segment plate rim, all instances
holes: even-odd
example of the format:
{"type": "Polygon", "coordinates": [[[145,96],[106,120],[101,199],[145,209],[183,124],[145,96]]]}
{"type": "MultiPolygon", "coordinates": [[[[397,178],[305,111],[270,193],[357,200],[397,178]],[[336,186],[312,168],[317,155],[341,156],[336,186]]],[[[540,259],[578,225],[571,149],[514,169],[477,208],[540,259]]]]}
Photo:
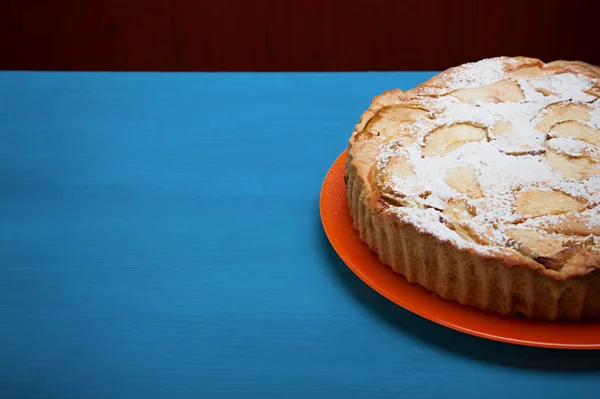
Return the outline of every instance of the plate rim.
{"type": "MultiPolygon", "coordinates": [[[[579,325],[585,325],[597,328],[599,338],[597,343],[572,343],[560,342],[558,338],[555,343],[547,340],[539,341],[507,336],[503,334],[494,334],[468,327],[439,316],[408,305],[405,301],[401,301],[377,283],[373,277],[357,266],[340,247],[337,242],[337,238],[327,216],[336,213],[328,207],[328,196],[332,187],[343,185],[343,178],[338,182],[333,179],[340,174],[337,169],[341,169],[345,164],[347,149],[338,156],[328,170],[323,181],[319,198],[319,209],[322,227],[329,242],[336,253],[350,270],[369,287],[393,303],[416,315],[448,328],[470,335],[495,341],[524,346],[571,350],[600,350],[600,321],[585,322],[581,324],[577,323],[553,322],[526,319],[515,316],[505,316],[493,313],[489,313],[451,301],[446,301],[418,285],[408,283],[403,275],[393,273],[400,279],[404,279],[404,284],[410,284],[412,291],[421,290],[447,306],[452,306],[458,309],[463,308],[459,312],[478,314],[480,317],[498,321],[502,320],[537,328],[551,328],[555,332],[563,326],[563,328],[575,328],[579,325]],[[450,302],[455,305],[449,305],[445,303],[450,302]]],[[[344,207],[349,208],[344,194],[344,207]]],[[[383,264],[377,258],[377,261],[381,267],[388,267],[383,264]]],[[[353,229],[354,235],[358,236],[357,232],[353,229]]]]}

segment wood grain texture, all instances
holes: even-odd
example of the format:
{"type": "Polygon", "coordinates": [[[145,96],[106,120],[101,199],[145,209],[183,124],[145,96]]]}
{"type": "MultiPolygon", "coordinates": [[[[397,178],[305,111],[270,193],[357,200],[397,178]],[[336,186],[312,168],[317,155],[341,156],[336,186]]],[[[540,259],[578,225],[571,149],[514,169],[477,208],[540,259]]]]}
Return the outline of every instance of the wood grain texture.
{"type": "Polygon", "coordinates": [[[430,77],[430,73],[306,73],[228,74],[0,72],[0,371],[0,399],[117,399],[342,398],[346,399],[431,398],[587,398],[600,390],[600,351],[558,351],[512,346],[468,336],[430,322],[400,308],[365,285],[340,261],[323,233],[318,207],[319,192],[327,169],[345,147],[352,128],[374,94],[391,87],[407,90],[430,77]]]}
{"type": "Polygon", "coordinates": [[[5,0],[0,7],[0,69],[100,70],[292,71],[387,70],[437,70],[468,61],[496,55],[528,55],[548,61],[556,59],[574,59],[600,64],[600,54],[595,45],[593,1],[532,0],[525,2],[463,0],[459,2],[406,0],[347,0],[343,2],[310,0],[224,0],[220,1],[186,0],[5,0]]]}

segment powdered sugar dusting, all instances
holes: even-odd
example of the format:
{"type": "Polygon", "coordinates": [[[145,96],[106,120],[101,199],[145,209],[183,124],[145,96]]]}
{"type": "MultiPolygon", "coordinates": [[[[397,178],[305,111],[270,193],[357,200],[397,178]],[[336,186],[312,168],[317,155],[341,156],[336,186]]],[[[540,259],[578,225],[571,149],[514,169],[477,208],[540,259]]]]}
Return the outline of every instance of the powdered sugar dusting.
{"type": "Polygon", "coordinates": [[[592,110],[593,110],[590,115],[589,125],[597,129],[600,129],[600,100],[596,99],[593,103],[592,110]]]}
{"type": "Polygon", "coordinates": [[[405,223],[409,223],[417,227],[422,232],[431,234],[448,241],[460,242],[461,238],[457,233],[442,223],[440,223],[440,216],[438,212],[431,208],[424,209],[416,208],[408,210],[405,208],[401,208],[396,212],[400,220],[405,223]]]}
{"type": "Polygon", "coordinates": [[[550,215],[529,219],[521,224],[522,228],[535,229],[539,229],[546,225],[547,226],[558,226],[566,224],[571,225],[574,223],[582,223],[590,229],[597,229],[600,225],[600,208],[595,207],[579,212],[577,219],[573,219],[573,215],[568,213],[556,215],[550,215]]]}
{"type": "Polygon", "coordinates": [[[593,100],[595,96],[585,93],[585,90],[591,87],[591,79],[583,75],[579,76],[572,73],[564,73],[559,75],[550,75],[527,79],[522,78],[517,80],[529,101],[536,103],[551,103],[556,101],[569,100],[576,102],[588,102],[593,100]]]}
{"type": "MultiPolygon", "coordinates": [[[[460,246],[475,247],[491,252],[496,251],[508,241],[503,230],[523,222],[524,216],[516,210],[517,193],[532,190],[543,192],[557,191],[584,200],[592,207],[600,203],[600,176],[594,176],[583,181],[567,177],[551,165],[543,153],[549,149],[575,157],[591,157],[599,162],[598,149],[594,146],[569,137],[547,138],[547,132],[539,130],[537,123],[545,108],[552,104],[575,102],[589,104],[592,109],[589,120],[584,122],[596,129],[600,129],[600,100],[584,92],[594,84],[594,80],[586,76],[569,73],[526,78],[512,78],[505,72],[506,62],[501,59],[489,59],[455,68],[445,82],[444,95],[424,97],[423,102],[434,117],[421,116],[408,125],[402,125],[403,135],[409,134],[416,139],[412,145],[406,145],[394,139],[382,147],[378,160],[378,168],[384,168],[388,159],[402,155],[413,172],[407,176],[394,176],[385,182],[386,188],[411,201],[415,206],[396,207],[398,217],[443,240],[449,240],[460,246]],[[452,91],[463,88],[476,88],[511,79],[517,84],[525,97],[518,101],[462,101],[452,95],[452,91]],[[468,240],[444,222],[444,210],[450,200],[463,201],[476,211],[469,220],[459,222],[468,224],[474,233],[492,241],[496,245],[484,245],[478,240],[468,240]],[[449,173],[459,168],[468,168],[473,171],[474,183],[482,196],[473,195],[466,190],[449,183],[449,173]],[[445,138],[435,138],[443,153],[425,152],[434,140],[432,133],[444,127],[454,127],[463,124],[471,130],[452,132],[461,136],[454,142],[443,142],[445,138]],[[483,130],[484,138],[473,133],[474,128],[483,130]]],[[[596,210],[588,211],[587,223],[600,226],[600,218],[596,210]]],[[[561,215],[551,217],[560,222],[561,215]]],[[[423,89],[425,95],[432,93],[423,89]]]]}
{"type": "Polygon", "coordinates": [[[558,152],[566,154],[573,157],[579,157],[589,155],[594,156],[598,151],[597,147],[588,143],[568,137],[558,137],[547,140],[547,146],[558,152]]]}
{"type": "Polygon", "coordinates": [[[496,82],[501,80],[505,75],[503,62],[498,58],[492,58],[484,60],[465,64],[456,68],[456,72],[447,83],[450,90],[473,87],[482,86],[496,82]]]}

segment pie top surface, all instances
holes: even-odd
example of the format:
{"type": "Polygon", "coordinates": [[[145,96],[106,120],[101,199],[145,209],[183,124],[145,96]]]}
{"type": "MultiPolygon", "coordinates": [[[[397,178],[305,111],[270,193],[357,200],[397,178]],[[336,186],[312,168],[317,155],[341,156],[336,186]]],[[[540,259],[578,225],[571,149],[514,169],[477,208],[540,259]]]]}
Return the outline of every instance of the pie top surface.
{"type": "Polygon", "coordinates": [[[383,204],[382,211],[427,233],[483,256],[506,259],[507,263],[528,265],[558,278],[589,273],[600,265],[600,68],[585,63],[561,61],[545,64],[538,59],[499,57],[451,68],[410,91],[393,90],[376,97],[368,110],[363,114],[350,139],[350,155],[359,177],[367,182],[373,203],[383,204]]]}

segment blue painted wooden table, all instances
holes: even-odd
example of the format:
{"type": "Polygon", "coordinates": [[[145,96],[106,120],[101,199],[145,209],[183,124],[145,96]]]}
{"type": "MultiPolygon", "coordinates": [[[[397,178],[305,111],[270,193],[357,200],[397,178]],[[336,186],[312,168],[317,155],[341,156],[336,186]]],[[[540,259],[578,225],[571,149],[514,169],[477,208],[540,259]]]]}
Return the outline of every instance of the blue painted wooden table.
{"type": "Polygon", "coordinates": [[[323,233],[318,212],[320,185],[331,163],[345,147],[352,128],[374,95],[394,87],[408,89],[430,77],[430,73],[246,74],[56,73],[0,72],[0,398],[322,398],[461,397],[508,397],[519,392],[530,398],[596,397],[600,386],[600,352],[556,351],[512,346],[463,335],[422,319],[383,299],[352,274],[331,249],[323,233]]]}

